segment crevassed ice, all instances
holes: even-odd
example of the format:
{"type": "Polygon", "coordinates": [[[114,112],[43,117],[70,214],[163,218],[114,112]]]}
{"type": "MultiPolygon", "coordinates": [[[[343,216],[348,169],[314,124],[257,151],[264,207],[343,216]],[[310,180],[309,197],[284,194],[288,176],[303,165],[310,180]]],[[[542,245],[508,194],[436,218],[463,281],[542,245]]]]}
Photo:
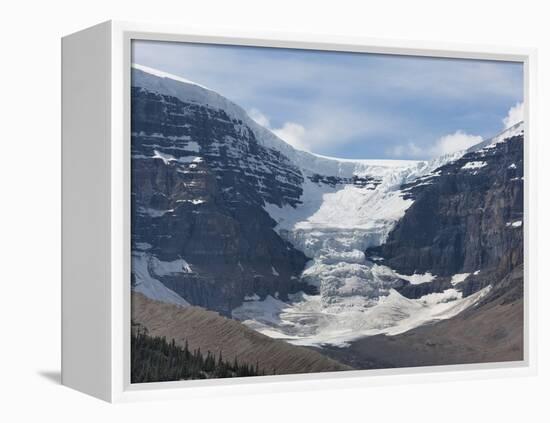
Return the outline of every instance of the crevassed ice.
{"type": "Polygon", "coordinates": [[[404,163],[399,166],[364,165],[359,166],[363,176],[376,176],[380,183],[373,190],[347,185],[330,186],[314,183],[306,178],[303,187],[302,204],[296,207],[266,204],[265,209],[277,223],[276,231],[311,258],[301,276],[302,280],[319,288],[319,295],[295,295],[288,303],[269,297],[263,300],[250,301],[233,311],[233,316],[252,328],[270,336],[282,338],[299,345],[318,345],[326,343],[343,346],[357,337],[382,333],[393,335],[433,320],[452,317],[485,293],[463,299],[461,293],[453,289],[414,300],[407,299],[393,289],[405,279],[413,284],[432,281],[436,276],[429,273],[422,275],[399,275],[388,267],[367,261],[364,254],[365,248],[382,244],[395,224],[412,204],[412,199],[404,200],[400,189],[401,185],[431,173],[434,169],[457,156],[453,155],[427,163],[404,163]]]}

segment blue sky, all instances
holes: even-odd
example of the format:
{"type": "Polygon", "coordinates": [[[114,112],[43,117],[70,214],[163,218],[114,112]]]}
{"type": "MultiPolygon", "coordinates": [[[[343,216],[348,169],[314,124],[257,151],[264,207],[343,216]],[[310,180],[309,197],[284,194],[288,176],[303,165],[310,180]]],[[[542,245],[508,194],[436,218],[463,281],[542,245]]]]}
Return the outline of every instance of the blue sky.
{"type": "Polygon", "coordinates": [[[467,147],[495,134],[521,118],[523,107],[523,67],[520,63],[315,51],[163,42],[133,41],[133,62],[177,75],[213,89],[243,107],[256,120],[296,147],[325,155],[347,158],[378,158],[425,159],[467,147]]]}

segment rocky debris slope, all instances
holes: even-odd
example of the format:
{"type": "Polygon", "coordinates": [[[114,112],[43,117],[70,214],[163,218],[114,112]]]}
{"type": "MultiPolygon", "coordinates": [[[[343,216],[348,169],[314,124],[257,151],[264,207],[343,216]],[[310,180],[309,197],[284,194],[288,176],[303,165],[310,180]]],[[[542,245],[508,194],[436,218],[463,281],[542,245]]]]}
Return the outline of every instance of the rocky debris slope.
{"type": "Polygon", "coordinates": [[[133,293],[132,298],[132,321],[136,324],[147,328],[149,336],[156,336],[165,337],[169,340],[174,339],[177,344],[183,347],[186,340],[191,351],[199,348],[204,353],[211,351],[217,358],[221,351],[224,360],[231,362],[236,358],[243,363],[248,363],[254,366],[258,364],[259,369],[267,374],[292,374],[351,370],[349,366],[341,364],[315,351],[300,347],[293,346],[283,341],[273,339],[258,333],[236,321],[222,317],[218,313],[194,306],[182,307],[175,305],[154,301],[138,293],[133,293]]]}

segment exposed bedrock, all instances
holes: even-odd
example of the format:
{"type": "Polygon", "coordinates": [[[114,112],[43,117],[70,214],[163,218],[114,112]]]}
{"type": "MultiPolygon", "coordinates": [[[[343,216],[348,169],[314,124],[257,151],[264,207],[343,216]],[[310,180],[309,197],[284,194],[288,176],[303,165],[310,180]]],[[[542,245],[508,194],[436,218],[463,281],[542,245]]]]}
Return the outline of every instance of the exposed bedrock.
{"type": "Polygon", "coordinates": [[[168,265],[182,258],[189,265],[189,269],[176,269],[151,275],[189,302],[227,314],[248,295],[274,295],[286,300],[288,293],[311,289],[297,279],[307,261],[307,257],[273,231],[275,223],[263,209],[264,199],[276,204],[295,204],[301,196],[301,172],[281,154],[258,144],[252,132],[242,123],[229,117],[226,113],[135,88],[133,92],[132,151],[132,218],[133,250],[141,248],[168,265]]]}
{"type": "MultiPolygon", "coordinates": [[[[477,151],[468,153],[458,160],[445,165],[438,169],[440,175],[428,181],[418,181],[402,187],[407,196],[415,201],[390,233],[387,240],[382,246],[367,249],[366,256],[381,256],[385,264],[403,274],[430,272],[435,275],[447,277],[465,272],[472,275],[461,285],[465,294],[478,290],[485,284],[503,277],[523,262],[523,134],[477,151]],[[473,276],[479,269],[484,277],[473,276]]],[[[442,279],[435,283],[444,284],[442,279]]],[[[422,288],[412,286],[411,290],[422,288]]]]}

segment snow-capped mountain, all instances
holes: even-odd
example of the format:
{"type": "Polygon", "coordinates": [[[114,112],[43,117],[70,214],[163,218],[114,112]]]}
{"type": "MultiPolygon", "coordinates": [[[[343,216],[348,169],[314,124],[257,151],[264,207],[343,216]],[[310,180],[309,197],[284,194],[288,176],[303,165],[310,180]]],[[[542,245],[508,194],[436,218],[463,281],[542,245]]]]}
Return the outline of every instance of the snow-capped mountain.
{"type": "MultiPolygon", "coordinates": [[[[506,153],[521,139],[521,124],[471,150],[427,161],[339,160],[297,150],[251,119],[243,109],[209,88],[135,64],[132,73],[132,194],[133,288],[153,298],[182,305],[189,303],[220,311],[269,336],[284,338],[296,344],[344,344],[357,337],[379,333],[396,334],[433,320],[450,318],[481,300],[491,289],[491,283],[468,284],[464,282],[489,261],[483,259],[452,267],[454,274],[441,275],[440,268],[421,259],[413,266],[409,260],[418,253],[400,251],[425,232],[432,222],[415,225],[415,213],[420,215],[437,193],[454,182],[456,194],[477,179],[487,182],[476,188],[478,202],[465,204],[469,207],[480,207],[510,156],[506,153]]],[[[505,218],[512,229],[519,218],[508,212],[505,218]]],[[[463,226],[456,231],[462,237],[469,227],[463,226]]],[[[524,168],[514,152],[516,169],[524,168]]],[[[442,230],[448,222],[439,222],[442,230]]]]}
{"type": "MultiPolygon", "coordinates": [[[[136,265],[153,257],[168,266],[183,258],[189,264],[191,271],[160,275],[150,266],[150,278],[139,277],[135,271],[137,289],[143,290],[157,281],[192,303],[209,307],[228,313],[247,297],[279,294],[283,299],[300,289],[311,293],[317,289],[299,279],[308,258],[302,250],[271,229],[276,224],[266,210],[279,207],[293,209],[305,202],[306,207],[299,207],[300,212],[321,200],[325,192],[337,191],[341,187],[352,187],[354,193],[380,192],[379,186],[397,186],[402,178],[410,176],[426,167],[425,162],[339,161],[296,150],[251,119],[243,109],[209,89],[156,71],[135,66],[132,73],[133,235],[136,265]]],[[[394,196],[394,201],[405,207],[407,203],[394,196]]]]}

